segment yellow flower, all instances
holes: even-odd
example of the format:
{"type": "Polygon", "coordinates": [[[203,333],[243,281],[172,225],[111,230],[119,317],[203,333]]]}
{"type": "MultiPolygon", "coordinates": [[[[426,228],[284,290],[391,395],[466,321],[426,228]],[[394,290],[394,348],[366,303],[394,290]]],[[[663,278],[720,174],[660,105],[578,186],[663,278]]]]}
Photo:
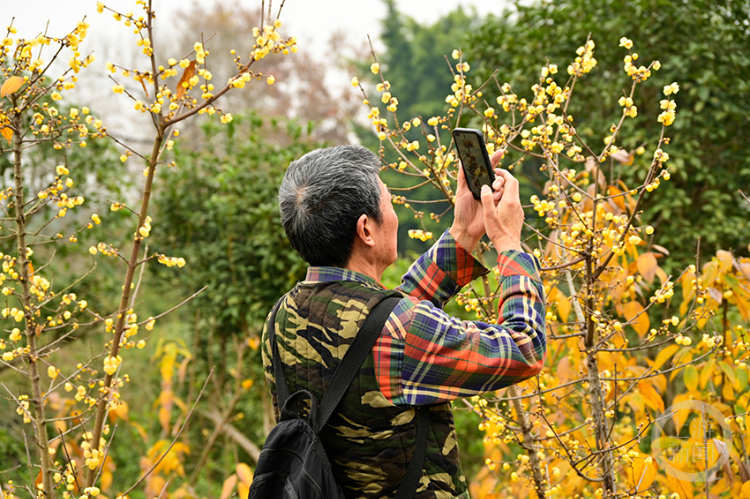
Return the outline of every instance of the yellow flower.
{"type": "Polygon", "coordinates": [[[22,337],[20,330],[21,329],[15,328],[14,328],[11,333],[9,337],[10,340],[14,342],[20,341],[22,337]]]}
{"type": "Polygon", "coordinates": [[[275,81],[275,77],[273,75],[269,75],[267,79],[267,83],[270,85],[273,85],[275,81]]]}
{"type": "Polygon", "coordinates": [[[629,39],[625,37],[622,37],[619,42],[619,46],[628,49],[628,50],[632,48],[633,44],[632,40],[629,39]]]}
{"type": "Polygon", "coordinates": [[[380,67],[378,63],[373,63],[370,68],[371,72],[374,74],[378,74],[380,70],[380,67]]]}
{"type": "Polygon", "coordinates": [[[663,111],[665,112],[661,113],[657,119],[658,122],[662,123],[666,126],[670,125],[674,122],[675,118],[675,113],[672,111],[663,111]]]}
{"type": "Polygon", "coordinates": [[[49,378],[54,379],[56,378],[58,374],[56,368],[53,366],[49,366],[47,372],[49,378]]]}
{"type": "Polygon", "coordinates": [[[356,86],[355,87],[359,85],[359,81],[357,77],[356,76],[352,78],[351,82],[352,86],[356,86]]]}
{"type": "Polygon", "coordinates": [[[668,96],[669,95],[673,95],[679,92],[679,85],[675,82],[671,83],[673,84],[668,85],[663,88],[663,93],[668,96]]]}

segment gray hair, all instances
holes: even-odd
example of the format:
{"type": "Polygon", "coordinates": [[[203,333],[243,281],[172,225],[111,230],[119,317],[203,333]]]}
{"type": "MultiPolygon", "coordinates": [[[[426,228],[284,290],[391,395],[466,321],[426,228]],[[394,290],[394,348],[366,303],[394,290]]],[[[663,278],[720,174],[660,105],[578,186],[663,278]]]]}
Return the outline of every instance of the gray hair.
{"type": "Polygon", "coordinates": [[[380,190],[378,182],[379,158],[367,148],[357,145],[347,145],[315,150],[306,154],[289,165],[279,190],[279,208],[283,227],[292,245],[310,265],[344,267],[350,258],[358,220],[363,213],[382,224],[382,215],[380,209],[380,190]]]}

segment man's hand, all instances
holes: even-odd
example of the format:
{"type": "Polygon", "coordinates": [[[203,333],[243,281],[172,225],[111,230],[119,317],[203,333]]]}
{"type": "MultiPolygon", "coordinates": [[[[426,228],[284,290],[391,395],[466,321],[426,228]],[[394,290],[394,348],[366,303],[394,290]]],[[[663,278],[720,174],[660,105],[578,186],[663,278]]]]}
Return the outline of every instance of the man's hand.
{"type": "Polygon", "coordinates": [[[520,201],[519,182],[506,170],[496,169],[497,178],[493,185],[495,192],[487,186],[482,186],[481,195],[486,232],[498,252],[512,249],[522,251],[520,242],[521,230],[523,226],[524,216],[523,209],[520,201]]]}
{"type": "MultiPolygon", "coordinates": [[[[473,252],[478,242],[485,233],[485,222],[483,214],[482,202],[474,198],[467,184],[462,165],[459,163],[458,179],[455,201],[455,212],[454,221],[450,230],[451,234],[461,246],[469,252],[473,252]]],[[[497,165],[504,155],[504,151],[496,151],[491,158],[491,163],[493,168],[497,165]]],[[[495,169],[496,174],[501,170],[495,169]]],[[[503,191],[496,192],[497,196],[503,191]]],[[[504,178],[501,182],[501,188],[504,178]]]]}

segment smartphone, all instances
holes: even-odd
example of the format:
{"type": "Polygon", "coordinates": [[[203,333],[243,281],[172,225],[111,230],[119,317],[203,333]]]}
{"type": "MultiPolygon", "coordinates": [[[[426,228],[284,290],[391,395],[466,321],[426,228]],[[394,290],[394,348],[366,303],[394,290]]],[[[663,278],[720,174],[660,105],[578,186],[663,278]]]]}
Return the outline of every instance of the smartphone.
{"type": "Polygon", "coordinates": [[[469,189],[470,189],[475,199],[480,199],[482,185],[486,184],[491,187],[495,177],[494,173],[481,131],[476,129],[460,128],[455,128],[452,133],[455,141],[459,157],[461,161],[469,189]]]}

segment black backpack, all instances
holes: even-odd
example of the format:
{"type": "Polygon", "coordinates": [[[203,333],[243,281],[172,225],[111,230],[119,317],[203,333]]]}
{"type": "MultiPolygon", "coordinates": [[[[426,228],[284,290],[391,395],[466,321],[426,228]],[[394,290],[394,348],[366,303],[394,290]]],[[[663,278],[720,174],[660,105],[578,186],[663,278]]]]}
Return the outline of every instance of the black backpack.
{"type": "MultiPolygon", "coordinates": [[[[318,436],[347,390],[378,337],[390,313],[401,298],[396,296],[384,299],[374,307],[335,372],[320,404],[308,390],[300,390],[290,395],[275,339],[275,317],[282,298],[275,306],[271,315],[268,332],[273,352],[273,362],[278,404],[281,408],[279,424],[269,433],[259,458],[247,499],[346,499],[335,481],[328,458],[318,436]],[[309,399],[309,418],[303,418],[299,414],[297,403],[309,399]]],[[[418,408],[418,422],[415,451],[394,499],[412,498],[416,491],[422,471],[426,452],[427,428],[429,414],[427,408],[418,408]]]]}

